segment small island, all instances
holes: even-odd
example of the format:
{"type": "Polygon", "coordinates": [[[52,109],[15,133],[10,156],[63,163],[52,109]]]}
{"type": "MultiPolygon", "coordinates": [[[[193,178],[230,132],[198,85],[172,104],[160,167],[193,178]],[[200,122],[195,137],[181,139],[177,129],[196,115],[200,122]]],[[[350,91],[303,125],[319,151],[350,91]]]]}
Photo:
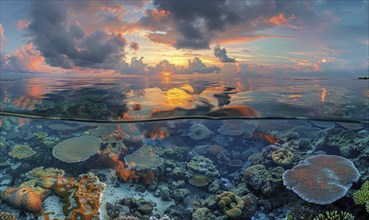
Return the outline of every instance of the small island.
{"type": "Polygon", "coordinates": [[[359,80],[369,80],[369,77],[365,77],[367,76],[363,77],[358,77],[359,80]]]}

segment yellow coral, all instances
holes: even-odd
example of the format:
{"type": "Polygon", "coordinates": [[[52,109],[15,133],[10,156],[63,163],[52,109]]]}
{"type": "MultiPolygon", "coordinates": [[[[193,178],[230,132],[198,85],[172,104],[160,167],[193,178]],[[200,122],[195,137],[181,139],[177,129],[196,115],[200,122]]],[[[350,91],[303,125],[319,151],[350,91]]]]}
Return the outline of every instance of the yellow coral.
{"type": "Polygon", "coordinates": [[[294,154],[290,151],[286,149],[282,148],[275,151],[272,154],[272,160],[277,164],[283,166],[287,166],[291,164],[293,160],[294,156],[294,154]]]}
{"type": "Polygon", "coordinates": [[[11,156],[18,159],[22,159],[27,158],[33,156],[36,152],[28,145],[17,145],[9,152],[9,156],[11,156]]]}
{"type": "Polygon", "coordinates": [[[16,216],[10,213],[6,212],[1,212],[0,210],[0,220],[16,220],[16,216]]]}

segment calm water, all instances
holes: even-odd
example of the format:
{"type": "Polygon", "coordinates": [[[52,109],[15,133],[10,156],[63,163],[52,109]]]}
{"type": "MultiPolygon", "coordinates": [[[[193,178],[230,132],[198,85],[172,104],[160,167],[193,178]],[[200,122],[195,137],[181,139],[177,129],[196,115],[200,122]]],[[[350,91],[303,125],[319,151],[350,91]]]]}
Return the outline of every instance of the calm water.
{"type": "Polygon", "coordinates": [[[1,79],[1,110],[15,112],[42,115],[62,116],[68,118],[79,118],[121,120],[161,119],[165,118],[187,116],[240,116],[250,118],[258,117],[265,118],[293,118],[300,117],[304,118],[364,121],[368,121],[369,92],[367,80],[358,80],[354,77],[350,78],[335,78],[324,76],[291,76],[283,78],[260,76],[251,77],[238,75],[224,76],[220,75],[204,76],[180,76],[172,77],[161,76],[145,77],[99,76],[93,77],[64,75],[38,75],[18,76],[2,74],[1,79]]]}
{"type": "Polygon", "coordinates": [[[369,165],[368,82],[352,79],[330,79],[319,76],[286,78],[263,78],[198,76],[194,77],[115,77],[45,76],[41,75],[17,76],[1,74],[1,109],[5,115],[0,116],[0,210],[13,213],[19,219],[67,219],[74,216],[78,219],[117,219],[129,216],[134,219],[312,219],[322,213],[337,210],[343,217],[345,213],[357,219],[369,219],[364,204],[356,204],[353,193],[359,191],[362,184],[369,180],[369,165]],[[14,202],[17,197],[22,197],[24,202],[14,202]],[[309,168],[304,170],[298,169],[302,165],[309,168]],[[292,183],[304,185],[295,188],[292,183]],[[319,193],[312,193],[316,187],[319,193]]]}

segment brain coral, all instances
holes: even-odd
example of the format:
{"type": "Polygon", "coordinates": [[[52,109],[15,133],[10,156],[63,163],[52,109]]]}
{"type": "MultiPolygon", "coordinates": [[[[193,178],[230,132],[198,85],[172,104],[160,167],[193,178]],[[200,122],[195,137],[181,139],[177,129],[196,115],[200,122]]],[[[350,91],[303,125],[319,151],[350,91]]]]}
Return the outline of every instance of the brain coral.
{"type": "Polygon", "coordinates": [[[60,160],[67,163],[75,163],[87,160],[89,158],[93,155],[97,153],[100,148],[102,141],[101,139],[93,136],[82,136],[80,137],[76,137],[68,139],[67,139],[56,145],[53,149],[53,156],[60,160]]]}
{"type": "Polygon", "coordinates": [[[283,184],[289,189],[291,189],[303,199],[309,202],[319,204],[329,204],[343,197],[352,185],[352,183],[358,180],[360,176],[359,172],[351,161],[341,156],[329,155],[319,155],[308,158],[301,162],[290,170],[287,170],[283,175],[283,184]]]}
{"type": "Polygon", "coordinates": [[[19,209],[34,213],[38,212],[42,210],[42,203],[40,198],[38,194],[34,192],[28,187],[21,187],[19,188],[11,187],[2,192],[1,197],[1,199],[8,203],[9,204],[19,209]]]}
{"type": "Polygon", "coordinates": [[[16,145],[9,153],[9,155],[18,159],[22,159],[27,158],[33,156],[36,152],[28,145],[16,145]]]}

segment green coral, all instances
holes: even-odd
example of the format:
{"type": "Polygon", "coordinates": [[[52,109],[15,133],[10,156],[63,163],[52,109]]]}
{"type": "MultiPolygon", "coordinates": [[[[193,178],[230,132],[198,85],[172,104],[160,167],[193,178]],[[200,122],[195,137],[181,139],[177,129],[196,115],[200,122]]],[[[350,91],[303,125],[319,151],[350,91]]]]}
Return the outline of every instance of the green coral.
{"type": "Polygon", "coordinates": [[[367,212],[369,213],[369,180],[362,185],[361,189],[355,192],[353,196],[354,200],[357,205],[365,205],[366,207],[367,212]]]}
{"type": "Polygon", "coordinates": [[[316,216],[313,220],[354,220],[354,216],[348,212],[343,211],[337,212],[339,211],[326,211],[325,213],[321,213],[316,216]]]}

